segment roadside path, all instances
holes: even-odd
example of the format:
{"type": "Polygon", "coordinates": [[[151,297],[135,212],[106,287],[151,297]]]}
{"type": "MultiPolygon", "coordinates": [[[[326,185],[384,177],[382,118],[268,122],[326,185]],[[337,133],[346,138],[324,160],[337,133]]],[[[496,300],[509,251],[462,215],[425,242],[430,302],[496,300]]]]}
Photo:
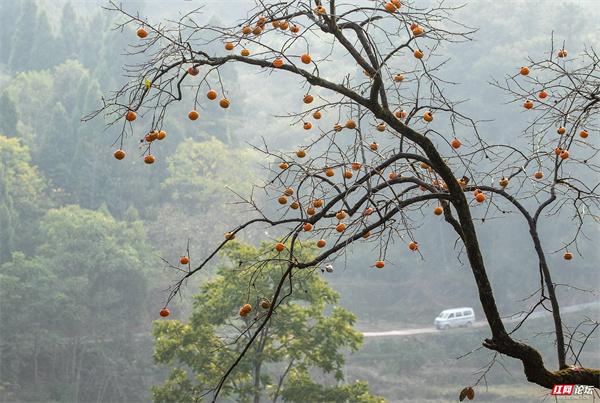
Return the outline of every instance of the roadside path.
{"type": "MultiPolygon", "coordinates": [[[[419,328],[398,330],[371,332],[363,332],[363,336],[368,338],[373,337],[405,336],[408,336],[442,332],[434,327],[429,327],[425,328],[419,328]]],[[[575,312],[595,307],[600,307],[600,301],[597,302],[578,304],[565,307],[561,307],[561,314],[575,312]]],[[[544,310],[534,311],[527,320],[550,316],[552,314],[544,310]]],[[[503,323],[512,323],[517,322],[522,319],[523,314],[503,319],[503,323]]],[[[477,321],[470,327],[477,328],[487,326],[487,321],[477,321]]],[[[453,331],[451,329],[446,331],[453,331]]]]}

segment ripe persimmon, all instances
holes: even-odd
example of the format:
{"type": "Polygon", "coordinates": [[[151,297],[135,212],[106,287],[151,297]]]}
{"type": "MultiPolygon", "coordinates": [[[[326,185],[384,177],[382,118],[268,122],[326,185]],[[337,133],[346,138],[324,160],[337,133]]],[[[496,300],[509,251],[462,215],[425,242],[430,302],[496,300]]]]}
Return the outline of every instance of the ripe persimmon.
{"type": "Polygon", "coordinates": [[[215,100],[217,98],[218,94],[216,90],[212,90],[212,89],[208,91],[206,97],[210,100],[215,100]]]}
{"type": "Polygon", "coordinates": [[[242,29],[242,34],[244,35],[248,35],[252,32],[252,28],[249,26],[244,26],[242,29]]]}
{"type": "Polygon", "coordinates": [[[524,108],[527,109],[532,109],[534,107],[534,103],[530,100],[526,100],[523,105],[524,108]]]}
{"type": "Polygon", "coordinates": [[[324,172],[327,177],[333,177],[335,174],[334,170],[331,168],[326,168],[324,172]]]}
{"type": "Polygon", "coordinates": [[[351,168],[354,170],[359,170],[362,166],[362,164],[358,162],[354,162],[351,164],[351,168]]]}
{"type": "Polygon", "coordinates": [[[300,29],[297,25],[293,25],[290,27],[290,31],[293,33],[297,33],[301,30],[300,29]]]}
{"type": "Polygon", "coordinates": [[[326,8],[322,6],[318,6],[314,9],[315,13],[322,15],[327,13],[326,8]]]}
{"type": "Polygon", "coordinates": [[[312,115],[314,119],[319,120],[322,116],[321,112],[319,111],[314,111],[312,115]]]}
{"type": "Polygon", "coordinates": [[[312,204],[313,204],[314,207],[319,208],[323,206],[324,204],[324,200],[322,199],[315,199],[312,204]]]}
{"type": "Polygon", "coordinates": [[[300,206],[298,202],[296,201],[295,201],[290,204],[290,208],[294,210],[298,209],[300,206]]]}
{"type": "Polygon", "coordinates": [[[567,150],[563,150],[560,154],[560,158],[564,160],[568,159],[569,157],[569,151],[567,150]]]}
{"type": "Polygon", "coordinates": [[[481,193],[476,194],[475,199],[477,202],[482,203],[486,200],[486,197],[484,193],[480,192],[481,193]]]}
{"type": "Polygon", "coordinates": [[[336,219],[341,220],[343,220],[345,217],[346,219],[347,213],[343,210],[341,210],[336,213],[336,219]]]}
{"type": "Polygon", "coordinates": [[[563,258],[566,260],[572,260],[573,256],[573,253],[567,251],[563,254],[563,258]]]}
{"type": "Polygon", "coordinates": [[[162,130],[160,131],[159,131],[157,136],[157,140],[163,140],[167,135],[166,131],[162,130]]]}
{"type": "Polygon", "coordinates": [[[281,252],[285,249],[285,245],[284,244],[279,242],[275,244],[275,249],[277,252],[281,252]]]}
{"type": "Polygon", "coordinates": [[[374,211],[375,210],[371,207],[366,208],[363,212],[363,216],[370,216],[374,211]]]}
{"type": "Polygon", "coordinates": [[[559,156],[562,151],[563,150],[559,147],[556,147],[554,150],[554,154],[558,156],[559,156]]]}
{"type": "Polygon", "coordinates": [[[424,34],[424,29],[422,27],[418,26],[416,26],[412,31],[413,35],[416,37],[420,36],[424,34]]]}
{"type": "Polygon", "coordinates": [[[335,132],[339,132],[342,131],[343,127],[339,124],[335,124],[333,127],[333,129],[335,132]]]}
{"type": "Polygon", "coordinates": [[[303,101],[305,104],[309,104],[313,102],[314,98],[312,95],[308,94],[306,94],[303,99],[303,101]]]}
{"type": "Polygon", "coordinates": [[[540,180],[538,179],[542,179],[544,175],[542,171],[536,171],[534,174],[534,178],[540,180]]]}
{"type": "Polygon", "coordinates": [[[343,223],[339,223],[336,227],[336,231],[340,233],[345,231],[346,227],[347,226],[343,223]]]}
{"type": "Polygon", "coordinates": [[[126,120],[130,122],[135,121],[137,118],[137,113],[133,111],[128,111],[126,115],[126,120]]]}
{"type": "Polygon", "coordinates": [[[231,232],[226,232],[224,235],[225,239],[228,240],[234,240],[235,238],[235,233],[231,232]]]}
{"type": "Polygon", "coordinates": [[[247,49],[245,48],[241,50],[240,55],[246,57],[250,55],[250,51],[247,49]]]}
{"type": "Polygon", "coordinates": [[[403,119],[407,117],[407,112],[403,110],[398,110],[400,111],[396,111],[395,114],[396,118],[401,119],[403,119]]]}
{"type": "Polygon", "coordinates": [[[260,35],[262,33],[263,29],[261,26],[257,25],[253,30],[252,33],[256,36],[260,35]]]}
{"type": "Polygon", "coordinates": [[[289,164],[285,162],[280,162],[282,163],[279,163],[278,167],[283,170],[285,170],[289,168],[289,164]]]}
{"type": "Polygon", "coordinates": [[[436,206],[434,209],[434,214],[439,216],[440,215],[443,213],[443,208],[440,206],[436,206]]]}
{"type": "Polygon", "coordinates": [[[503,188],[507,187],[509,183],[509,181],[506,177],[502,177],[499,182],[499,185],[503,188]]]}
{"type": "Polygon", "coordinates": [[[366,239],[370,237],[371,235],[371,231],[369,231],[365,232],[362,236],[362,238],[366,239]]]}
{"type": "Polygon", "coordinates": [[[306,122],[303,124],[303,128],[306,130],[310,130],[312,127],[312,123],[308,122],[306,122]]]}
{"type": "Polygon", "coordinates": [[[380,269],[384,267],[385,266],[385,262],[381,260],[377,260],[375,263],[375,267],[380,269]]]}
{"type": "Polygon", "coordinates": [[[379,123],[378,125],[377,123],[376,129],[381,132],[385,131],[386,127],[385,123],[379,123]]]}
{"type": "Polygon", "coordinates": [[[227,42],[225,45],[225,49],[229,51],[233,50],[235,46],[234,45],[232,42],[227,42]]]}
{"type": "Polygon", "coordinates": [[[288,187],[289,188],[284,189],[284,195],[288,196],[292,196],[294,194],[294,190],[292,188],[288,187]]]}
{"type": "Polygon", "coordinates": [[[378,144],[376,142],[372,142],[369,147],[373,151],[377,151],[378,149],[378,144]]]}
{"type": "Polygon", "coordinates": [[[189,67],[188,67],[187,71],[189,75],[194,76],[198,75],[200,71],[198,67],[196,66],[191,66],[189,67]]]}
{"type": "Polygon", "coordinates": [[[124,150],[120,149],[119,149],[115,151],[113,155],[114,155],[114,158],[118,159],[116,160],[121,160],[125,158],[126,157],[126,153],[124,150]]]}
{"type": "Polygon", "coordinates": [[[199,113],[195,110],[193,110],[188,113],[188,118],[193,121],[197,120],[199,117],[199,113]]]}
{"type": "Polygon", "coordinates": [[[283,195],[278,198],[278,203],[282,205],[288,204],[287,203],[288,200],[287,197],[283,195]]]}
{"type": "Polygon", "coordinates": [[[313,229],[313,225],[310,223],[305,223],[303,226],[303,230],[307,232],[312,230],[313,229]]]}
{"type": "Polygon", "coordinates": [[[311,216],[315,214],[316,214],[316,209],[313,207],[308,207],[306,211],[307,215],[311,216]]]}
{"type": "Polygon", "coordinates": [[[424,54],[420,49],[416,49],[413,54],[415,58],[420,59],[422,59],[424,55],[424,54]]]}
{"type": "Polygon", "coordinates": [[[220,108],[227,109],[230,105],[230,101],[228,99],[224,98],[219,101],[220,108]]]}
{"type": "Polygon", "coordinates": [[[530,71],[528,67],[524,66],[523,65],[520,69],[520,74],[526,76],[528,75],[530,71]]]}
{"type": "Polygon", "coordinates": [[[151,154],[149,154],[144,157],[144,162],[147,164],[153,164],[155,161],[155,157],[151,154]]]}
{"type": "Polygon", "coordinates": [[[418,250],[418,243],[414,241],[411,241],[408,245],[409,250],[414,251],[418,250]]]}
{"type": "Polygon", "coordinates": [[[433,120],[433,116],[431,112],[430,111],[426,111],[423,115],[423,119],[427,122],[431,122],[433,120]]]}
{"type": "Polygon", "coordinates": [[[564,49],[560,49],[557,54],[557,55],[559,58],[563,58],[567,57],[568,54],[566,50],[564,49]]]}
{"type": "Polygon", "coordinates": [[[239,315],[243,317],[247,316],[252,310],[252,306],[250,304],[246,304],[242,306],[239,311],[239,315]]]}
{"type": "Polygon", "coordinates": [[[179,262],[180,260],[180,264],[185,265],[187,265],[189,262],[189,257],[185,256],[181,256],[179,262]]]}
{"type": "Polygon", "coordinates": [[[543,99],[547,98],[548,94],[545,90],[543,90],[538,93],[538,97],[541,99],[543,99]]]}
{"type": "Polygon", "coordinates": [[[168,317],[170,314],[170,310],[168,308],[164,308],[160,310],[159,315],[162,317],[168,317]]]}
{"type": "Polygon", "coordinates": [[[140,27],[136,32],[138,37],[144,39],[142,38],[146,38],[148,36],[148,32],[147,31],[144,27],[140,27]]]}
{"type": "Polygon", "coordinates": [[[269,309],[271,307],[271,303],[270,301],[266,299],[262,299],[260,303],[261,308],[265,309],[269,309]]]}
{"type": "Polygon", "coordinates": [[[356,129],[357,126],[355,121],[351,119],[348,119],[345,125],[346,128],[351,129],[356,129]]]}
{"type": "Polygon", "coordinates": [[[580,137],[585,139],[586,138],[587,138],[589,134],[587,130],[581,130],[579,134],[580,137]]]}
{"type": "Polygon", "coordinates": [[[566,128],[564,127],[560,127],[557,129],[557,133],[560,135],[564,135],[566,132],[566,128]]]}
{"type": "Polygon", "coordinates": [[[396,82],[402,82],[404,79],[405,78],[404,75],[400,74],[396,74],[395,76],[394,74],[393,80],[396,82]]]}
{"type": "Polygon", "coordinates": [[[455,138],[451,141],[451,144],[452,148],[456,149],[460,148],[462,144],[459,139],[455,138]]]}
{"type": "Polygon", "coordinates": [[[310,64],[312,61],[312,59],[310,55],[308,54],[304,54],[302,55],[301,56],[301,62],[305,64],[310,64]]]}
{"type": "Polygon", "coordinates": [[[283,59],[279,58],[276,58],[272,63],[272,64],[275,68],[279,68],[283,66],[284,62],[283,59]]]}
{"type": "Polygon", "coordinates": [[[387,12],[392,13],[396,12],[397,8],[396,7],[393,3],[389,2],[387,3],[385,3],[384,7],[387,12]]]}
{"type": "Polygon", "coordinates": [[[285,31],[286,30],[289,28],[289,23],[286,21],[281,21],[279,27],[280,29],[285,31]]]}
{"type": "Polygon", "coordinates": [[[296,156],[299,158],[304,158],[306,155],[306,151],[301,149],[296,152],[296,156]]]}
{"type": "Polygon", "coordinates": [[[354,176],[353,175],[352,171],[346,169],[343,173],[343,177],[346,179],[350,179],[354,176]]]}
{"type": "Polygon", "coordinates": [[[326,241],[323,239],[319,239],[321,240],[318,240],[316,244],[318,248],[322,248],[326,246],[326,241]]]}
{"type": "Polygon", "coordinates": [[[154,131],[153,131],[149,133],[148,132],[144,138],[146,142],[150,143],[156,140],[158,136],[158,132],[154,131]]]}

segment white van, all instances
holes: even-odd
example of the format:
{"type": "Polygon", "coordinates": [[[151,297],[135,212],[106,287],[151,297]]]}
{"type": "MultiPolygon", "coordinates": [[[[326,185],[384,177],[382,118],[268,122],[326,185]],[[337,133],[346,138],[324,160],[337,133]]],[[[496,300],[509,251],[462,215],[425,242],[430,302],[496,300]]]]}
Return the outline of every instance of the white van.
{"type": "Polygon", "coordinates": [[[471,326],[475,321],[475,317],[473,309],[469,307],[459,308],[449,309],[442,311],[435,319],[434,324],[437,330],[444,330],[449,328],[467,326],[471,326]]]}

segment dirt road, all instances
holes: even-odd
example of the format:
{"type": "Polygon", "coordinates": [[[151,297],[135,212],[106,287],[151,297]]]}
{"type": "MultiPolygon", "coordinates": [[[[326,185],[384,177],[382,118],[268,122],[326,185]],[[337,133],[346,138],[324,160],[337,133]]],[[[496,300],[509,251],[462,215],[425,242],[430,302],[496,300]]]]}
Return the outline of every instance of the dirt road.
{"type": "MultiPolygon", "coordinates": [[[[402,336],[408,336],[441,332],[434,327],[428,327],[426,328],[419,328],[398,330],[371,332],[363,332],[363,337],[379,337],[402,336]]],[[[591,308],[600,308],[600,301],[573,305],[565,307],[561,307],[561,314],[575,312],[591,308]]],[[[528,320],[549,316],[552,314],[544,310],[542,311],[537,311],[531,314],[528,320]]],[[[512,323],[517,322],[522,319],[523,315],[519,315],[503,319],[504,323],[512,323]]],[[[472,327],[480,327],[487,326],[487,321],[478,321],[473,324],[472,327]]]]}

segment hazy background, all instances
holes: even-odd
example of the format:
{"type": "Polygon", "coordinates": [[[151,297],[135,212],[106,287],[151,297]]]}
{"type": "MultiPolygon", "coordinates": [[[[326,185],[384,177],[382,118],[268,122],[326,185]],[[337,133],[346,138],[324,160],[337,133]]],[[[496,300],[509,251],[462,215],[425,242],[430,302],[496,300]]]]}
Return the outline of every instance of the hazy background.
{"type": "MultiPolygon", "coordinates": [[[[185,116],[190,104],[176,105],[165,122],[169,132],[153,166],[145,166],[138,157],[118,162],[112,156],[118,128],[105,130],[102,120],[81,124],[81,117],[99,106],[102,95],[119,86],[126,44],[136,40],[134,31],[113,31],[115,16],[101,9],[104,1],[21,1],[0,3],[0,401],[148,401],[150,385],[161,383],[166,370],[152,364],[152,339],[148,331],[177,273],[165,270],[158,256],[173,260],[183,254],[189,237],[192,258],[203,257],[242,216],[224,185],[244,191],[261,176],[262,157],[250,152],[248,143],[258,143],[263,136],[272,146],[290,150],[298,146],[298,131],[288,130],[289,121],[272,117],[287,112],[281,105],[296,103],[304,93],[297,80],[274,75],[267,87],[264,74],[227,65],[225,74],[232,106],[225,115],[207,107],[200,121],[191,125],[185,116]]],[[[557,43],[565,42],[571,56],[600,42],[600,8],[596,1],[477,1],[466,5],[455,18],[479,29],[473,42],[447,47],[444,54],[451,59],[443,75],[462,84],[447,90],[452,97],[469,99],[462,110],[477,119],[493,119],[479,127],[485,138],[515,142],[526,118],[487,82],[515,72],[529,54],[540,56],[549,49],[552,32],[557,43]]],[[[427,327],[444,307],[471,306],[482,317],[471,273],[456,257],[453,232],[439,220],[426,216],[418,237],[426,260],[408,252],[402,243],[389,254],[385,270],[373,271],[371,249],[355,247],[335,263],[336,271],[325,277],[342,296],[342,304],[358,315],[358,328],[364,331],[427,327]]],[[[447,401],[456,399],[459,388],[477,379],[473,373],[487,364],[491,353],[482,349],[459,361],[456,357],[479,347],[488,330],[482,328],[408,337],[366,338],[363,349],[348,358],[347,380],[368,379],[372,392],[394,401],[447,401]]],[[[515,214],[479,225],[479,235],[501,313],[510,314],[528,307],[522,300],[539,286],[537,264],[524,222],[515,214]]],[[[124,1],[125,7],[157,22],[205,4],[205,20],[234,22],[251,1],[124,1]]],[[[598,226],[585,228],[590,239],[581,244],[582,256],[567,264],[556,254],[548,258],[555,282],[596,291],[599,280],[598,226]]],[[[479,388],[478,401],[541,401],[547,391],[527,383],[515,360],[505,359],[488,375],[489,392],[479,388]]],[[[552,337],[537,334],[552,330],[551,321],[537,318],[516,334],[543,351],[550,366],[555,366],[552,337]]],[[[558,250],[568,237],[569,217],[553,217],[543,221],[543,242],[548,251],[558,250]]],[[[189,299],[207,272],[190,281],[183,297],[172,306],[175,318],[185,319],[189,311],[189,299]]],[[[597,300],[597,295],[563,287],[558,289],[560,302],[567,305],[597,300]]],[[[595,338],[587,345],[583,365],[600,366],[600,345],[595,338]]],[[[564,315],[567,327],[587,316],[598,319],[598,309],[564,315]]],[[[256,230],[242,234],[242,240],[269,239],[277,235],[256,230]]],[[[135,139],[129,139],[130,156],[135,156],[135,139]]],[[[334,72],[342,66],[327,66],[334,72]]]]}

